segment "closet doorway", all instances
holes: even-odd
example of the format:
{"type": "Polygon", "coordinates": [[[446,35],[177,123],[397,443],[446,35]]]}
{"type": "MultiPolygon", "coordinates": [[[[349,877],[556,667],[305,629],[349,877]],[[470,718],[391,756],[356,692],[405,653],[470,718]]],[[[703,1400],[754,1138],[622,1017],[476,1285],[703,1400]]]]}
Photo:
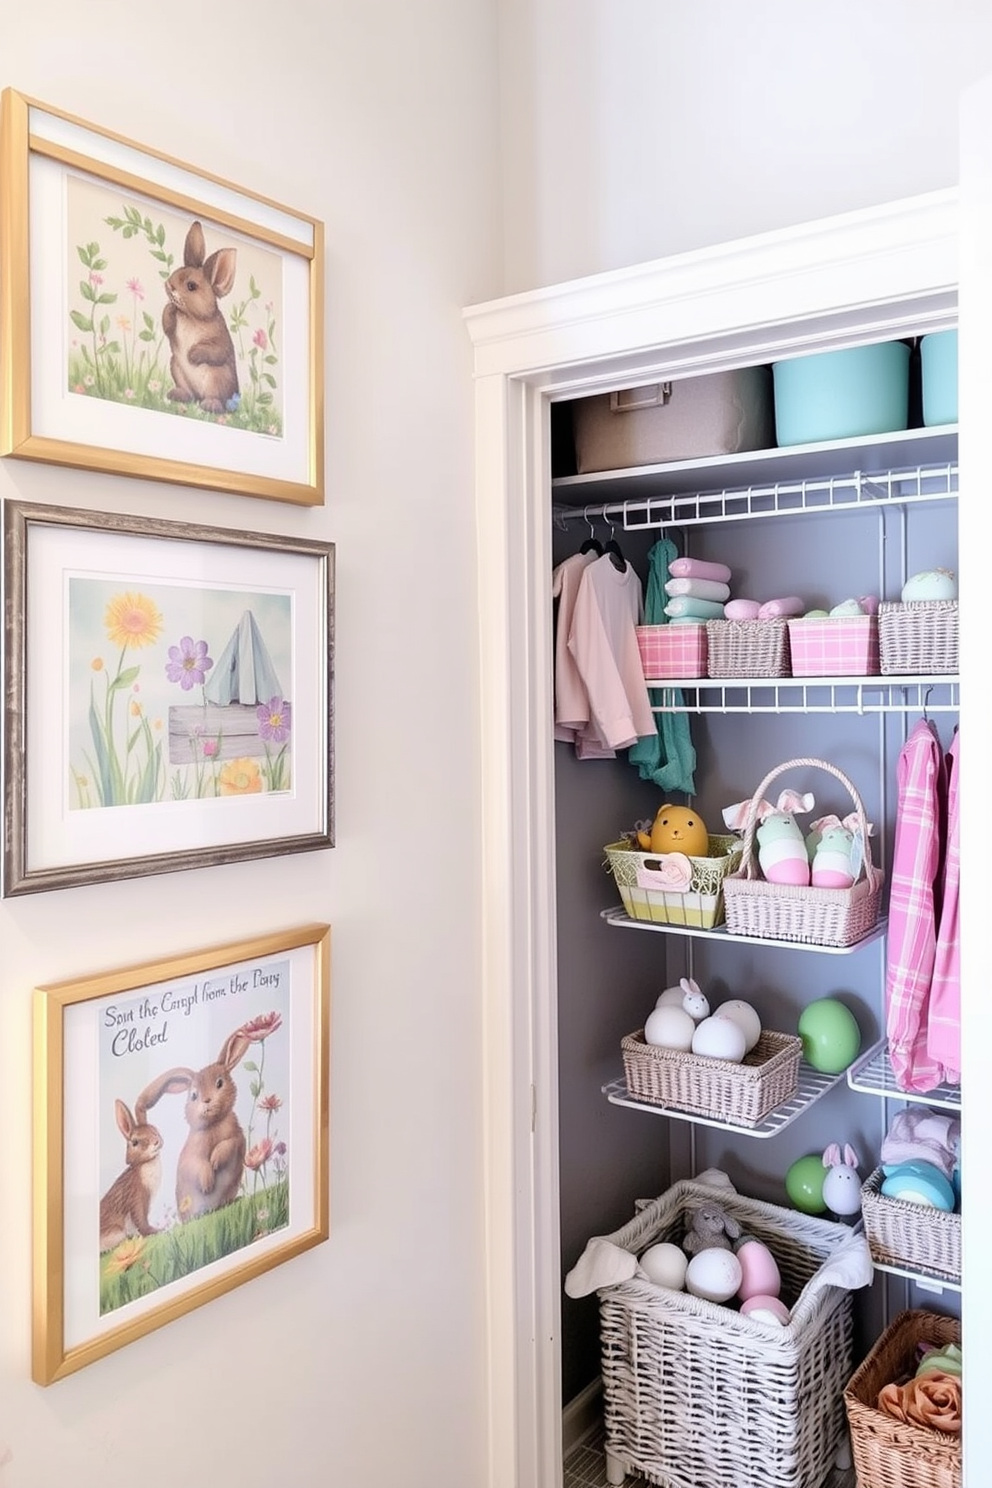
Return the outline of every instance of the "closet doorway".
{"type": "MultiPolygon", "coordinates": [[[[554,865],[554,774],[552,738],[550,402],[631,385],[773,361],[778,357],[941,329],[957,320],[958,194],[945,192],[472,308],[465,313],[475,348],[482,703],[485,1018],[491,1434],[490,1481],[494,1488],[558,1488],[562,1481],[558,1147],[556,899],[554,865]]],[[[962,357],[962,420],[992,394],[989,371],[962,357]]],[[[961,514],[963,591],[970,543],[979,543],[976,511],[961,514]]],[[[992,1349],[974,1360],[970,1383],[979,1400],[982,1380],[992,1382],[992,1349]]],[[[992,291],[981,284],[970,303],[983,296],[988,323],[992,325],[992,291]]],[[[977,1230],[982,1218],[980,1193],[968,1216],[977,1230]]],[[[965,947],[965,979],[978,953],[965,947]]],[[[966,452],[962,457],[962,488],[968,479],[966,452]]],[[[972,648],[962,641],[963,672],[972,648]]]]}

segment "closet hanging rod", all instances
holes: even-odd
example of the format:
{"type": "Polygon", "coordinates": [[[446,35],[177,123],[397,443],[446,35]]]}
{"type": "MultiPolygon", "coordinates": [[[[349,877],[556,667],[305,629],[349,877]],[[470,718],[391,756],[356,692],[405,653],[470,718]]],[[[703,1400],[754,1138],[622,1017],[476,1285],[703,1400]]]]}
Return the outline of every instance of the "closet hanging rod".
{"type": "Polygon", "coordinates": [[[871,473],[855,472],[848,476],[775,483],[684,494],[627,498],[623,501],[552,507],[555,524],[562,527],[573,521],[619,523],[628,531],[734,521],[757,517],[785,516],[954,499],[958,494],[958,464],[948,463],[871,473]]]}

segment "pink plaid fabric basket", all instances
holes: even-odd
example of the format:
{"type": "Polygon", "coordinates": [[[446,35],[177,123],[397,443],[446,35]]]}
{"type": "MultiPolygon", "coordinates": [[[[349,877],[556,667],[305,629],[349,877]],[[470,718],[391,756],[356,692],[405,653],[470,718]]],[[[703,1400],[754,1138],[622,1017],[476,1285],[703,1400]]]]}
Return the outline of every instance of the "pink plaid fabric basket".
{"type": "Polygon", "coordinates": [[[644,625],[636,627],[636,636],[645,679],[704,678],[707,674],[707,638],[706,623],[701,622],[657,625],[644,625]]]}
{"type": "Polygon", "coordinates": [[[836,677],[880,674],[879,638],[877,616],[863,615],[822,619],[792,619],[788,621],[790,642],[792,676],[836,677]]]}

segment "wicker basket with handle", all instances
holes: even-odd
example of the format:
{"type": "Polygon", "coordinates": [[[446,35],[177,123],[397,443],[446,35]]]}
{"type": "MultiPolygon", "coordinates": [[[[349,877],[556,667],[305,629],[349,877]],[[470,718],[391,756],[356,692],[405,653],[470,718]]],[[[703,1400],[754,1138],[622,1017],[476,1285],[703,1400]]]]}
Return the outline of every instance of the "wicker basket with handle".
{"type": "Polygon", "coordinates": [[[732,935],[846,948],[864,937],[878,921],[884,874],[872,862],[868,825],[861,799],[848,777],[831,763],[815,758],[802,757],[789,760],[770,771],[757,787],[749,805],[743,835],[743,851],[739,869],[728,875],[724,882],[726,929],[732,935]],[[863,846],[864,872],[850,889],[772,884],[761,878],[756,845],[759,806],[772,782],[785,771],[803,767],[822,769],[842,783],[852,797],[863,846]]]}
{"type": "Polygon", "coordinates": [[[951,1342],[960,1343],[961,1329],[957,1320],[922,1310],[909,1310],[899,1314],[881,1336],[847,1384],[844,1394],[858,1488],[960,1488],[962,1477],[961,1437],[929,1427],[901,1422],[877,1407],[880,1389],[916,1372],[918,1344],[927,1343],[942,1347],[951,1342]]]}

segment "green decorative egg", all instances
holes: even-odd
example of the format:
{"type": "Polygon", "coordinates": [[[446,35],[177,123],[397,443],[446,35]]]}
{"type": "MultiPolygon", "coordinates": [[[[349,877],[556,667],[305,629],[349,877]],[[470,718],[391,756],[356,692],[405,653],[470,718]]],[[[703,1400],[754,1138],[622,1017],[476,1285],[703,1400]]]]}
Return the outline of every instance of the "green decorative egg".
{"type": "Polygon", "coordinates": [[[857,1056],[861,1046],[861,1034],[856,1020],[848,1008],[837,999],[823,998],[809,1004],[803,1009],[798,1022],[798,1032],[803,1048],[803,1057],[815,1069],[825,1073],[838,1074],[845,1070],[857,1056]]]}
{"type": "Polygon", "coordinates": [[[785,1188],[790,1201],[796,1208],[807,1214],[816,1215],[827,1212],[827,1206],[823,1198],[823,1189],[826,1172],[821,1154],[813,1154],[797,1159],[788,1169],[785,1176],[785,1188]]]}

